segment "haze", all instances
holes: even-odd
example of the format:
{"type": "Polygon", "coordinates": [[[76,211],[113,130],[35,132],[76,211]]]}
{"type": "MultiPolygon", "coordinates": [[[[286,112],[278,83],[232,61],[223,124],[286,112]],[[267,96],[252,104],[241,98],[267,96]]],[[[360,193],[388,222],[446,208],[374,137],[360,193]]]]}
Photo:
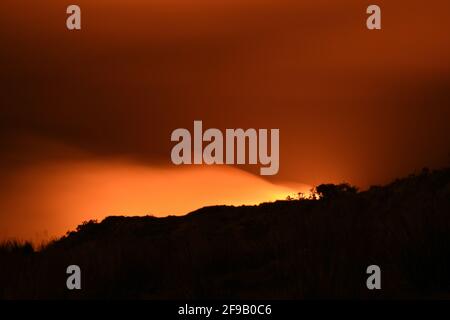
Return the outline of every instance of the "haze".
{"type": "Polygon", "coordinates": [[[450,87],[449,2],[445,0],[417,1],[376,1],[382,9],[382,31],[368,31],[365,26],[367,2],[354,0],[334,2],[324,1],[255,0],[237,1],[173,0],[75,1],[82,9],[83,30],[69,33],[65,26],[66,3],[51,1],[23,1],[3,0],[0,4],[0,89],[0,150],[0,199],[0,236],[32,237],[46,229],[50,235],[63,233],[85,219],[101,218],[111,214],[180,214],[204,205],[252,203],[284,197],[284,193],[325,182],[348,182],[365,188],[373,184],[381,184],[428,166],[434,168],[448,165],[450,158],[450,87]],[[177,128],[190,127],[194,120],[202,120],[207,128],[280,128],[280,169],[278,175],[261,180],[256,166],[218,167],[174,167],[170,160],[170,133],[177,128]]]}

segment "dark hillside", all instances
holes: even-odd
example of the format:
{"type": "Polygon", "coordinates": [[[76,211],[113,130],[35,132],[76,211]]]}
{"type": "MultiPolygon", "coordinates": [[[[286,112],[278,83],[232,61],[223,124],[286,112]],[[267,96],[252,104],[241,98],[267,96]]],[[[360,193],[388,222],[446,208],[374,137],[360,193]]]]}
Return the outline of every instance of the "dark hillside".
{"type": "Polygon", "coordinates": [[[4,244],[0,249],[0,298],[140,298],[153,299],[186,298],[414,298],[448,297],[450,291],[450,169],[431,172],[424,170],[421,174],[398,180],[384,187],[374,187],[364,192],[329,185],[316,188],[322,198],[274,202],[253,206],[232,207],[220,206],[203,208],[182,217],[155,218],[151,217],[109,217],[99,223],[89,222],[38,252],[18,244],[4,244]],[[371,291],[366,288],[366,267],[372,264],[380,265],[382,272],[382,290],[371,291]],[[82,272],[82,290],[66,290],[66,267],[72,264],[80,265],[82,272]]]}

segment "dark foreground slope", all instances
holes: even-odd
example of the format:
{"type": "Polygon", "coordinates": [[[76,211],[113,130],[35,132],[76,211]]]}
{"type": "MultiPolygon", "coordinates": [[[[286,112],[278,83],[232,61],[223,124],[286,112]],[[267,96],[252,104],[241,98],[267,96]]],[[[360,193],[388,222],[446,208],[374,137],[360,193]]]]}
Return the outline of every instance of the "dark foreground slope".
{"type": "Polygon", "coordinates": [[[372,298],[450,297],[450,170],[441,170],[408,177],[384,187],[373,187],[369,191],[357,193],[353,192],[328,193],[320,200],[285,201],[250,207],[229,207],[221,206],[204,208],[183,217],[154,218],[150,217],[110,217],[99,223],[88,223],[37,253],[29,247],[4,246],[0,251],[0,298],[141,298],[156,299],[179,298],[372,298]],[[366,267],[373,264],[380,265],[382,272],[382,290],[370,292],[366,287],[366,267]],[[66,289],[66,267],[72,264],[80,265],[82,272],[82,290],[70,291],[66,289]]]}

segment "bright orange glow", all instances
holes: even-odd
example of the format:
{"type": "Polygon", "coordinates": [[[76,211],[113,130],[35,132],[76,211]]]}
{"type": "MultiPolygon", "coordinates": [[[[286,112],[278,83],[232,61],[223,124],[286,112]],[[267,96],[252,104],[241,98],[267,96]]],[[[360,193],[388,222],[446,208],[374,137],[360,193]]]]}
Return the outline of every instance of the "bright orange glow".
{"type": "Polygon", "coordinates": [[[252,205],[284,198],[298,192],[307,192],[310,186],[298,184],[295,188],[275,185],[261,178],[232,167],[203,166],[195,167],[153,168],[122,161],[102,162],[98,161],[58,164],[51,164],[23,171],[20,178],[16,179],[11,190],[21,190],[20,197],[1,199],[0,210],[9,214],[1,221],[0,232],[1,236],[28,239],[39,241],[62,235],[68,230],[72,230],[84,220],[95,219],[100,220],[109,215],[150,215],[161,216],[185,214],[203,206],[224,204],[229,205],[252,205]]]}
{"type": "Polygon", "coordinates": [[[364,189],[374,185],[380,185],[425,167],[438,168],[449,164],[450,120],[450,44],[448,40],[450,0],[436,0],[429,6],[418,0],[409,0],[406,10],[403,2],[382,0],[376,2],[382,9],[382,31],[372,32],[366,29],[366,2],[355,0],[334,1],[324,0],[75,0],[82,10],[82,31],[68,32],[65,22],[68,1],[0,0],[0,88],[0,130],[0,238],[47,239],[73,229],[84,220],[99,219],[109,215],[182,214],[207,205],[229,205],[252,204],[293,196],[298,192],[308,194],[309,186],[280,184],[280,181],[305,182],[310,185],[347,182],[364,189]],[[176,167],[170,162],[171,132],[177,128],[191,128],[193,120],[202,120],[207,128],[280,128],[280,171],[276,176],[263,178],[245,172],[257,172],[254,167],[176,167]],[[131,156],[139,162],[111,160],[131,156]]]}

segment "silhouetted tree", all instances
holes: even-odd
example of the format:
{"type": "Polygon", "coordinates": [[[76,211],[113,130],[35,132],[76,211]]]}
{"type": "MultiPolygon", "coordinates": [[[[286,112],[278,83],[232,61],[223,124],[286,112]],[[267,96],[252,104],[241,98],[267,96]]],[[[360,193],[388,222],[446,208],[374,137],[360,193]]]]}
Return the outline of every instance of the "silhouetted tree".
{"type": "Polygon", "coordinates": [[[349,185],[351,184],[345,183],[343,183],[338,185],[332,184],[322,184],[316,187],[316,192],[322,200],[323,199],[329,199],[338,196],[348,194],[353,194],[357,193],[358,189],[354,186],[349,185]]]}

